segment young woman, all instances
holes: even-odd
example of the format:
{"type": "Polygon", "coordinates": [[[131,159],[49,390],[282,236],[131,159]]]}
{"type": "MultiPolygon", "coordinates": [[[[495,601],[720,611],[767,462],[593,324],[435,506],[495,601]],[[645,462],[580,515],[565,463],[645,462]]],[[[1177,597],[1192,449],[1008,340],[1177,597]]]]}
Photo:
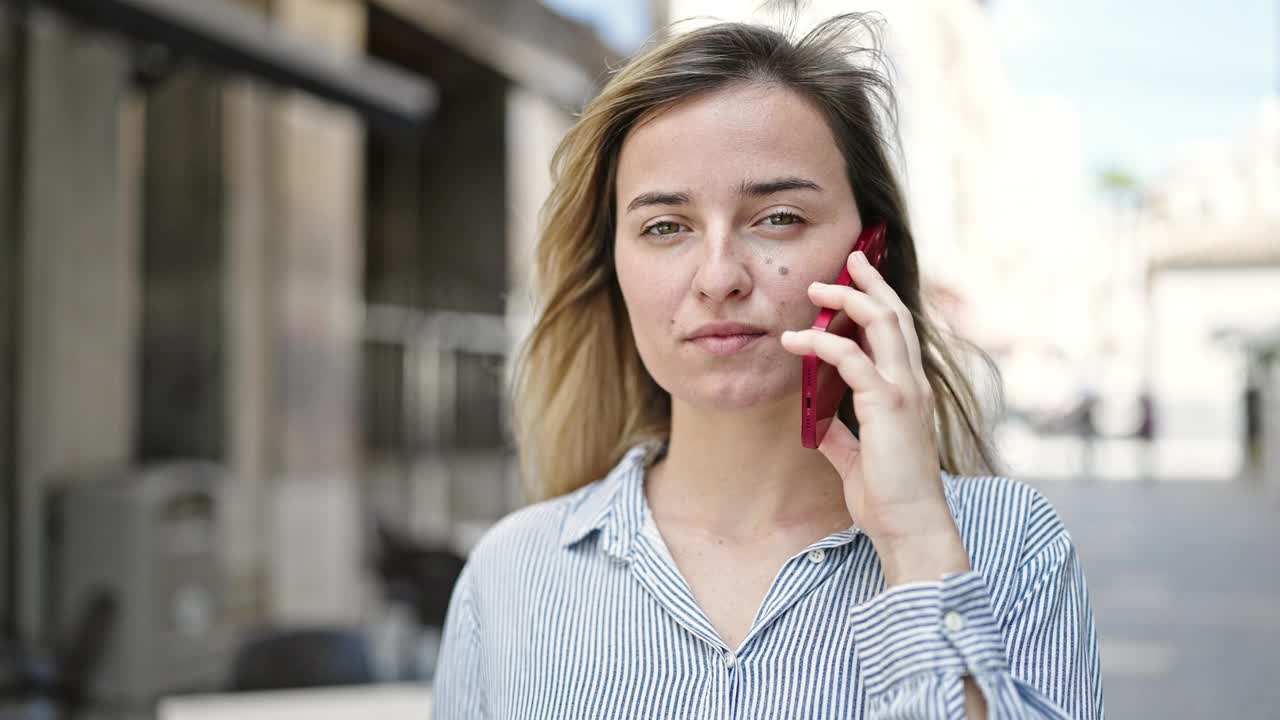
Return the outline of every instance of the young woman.
{"type": "Polygon", "coordinates": [[[722,23],[675,37],[631,60],[589,105],[559,147],[537,252],[541,313],[520,361],[515,399],[520,451],[542,501],[503,519],[475,548],[456,588],[442,645],[433,718],[1101,718],[1102,700],[1093,619],[1073,542],[1046,499],[1025,485],[996,476],[974,391],[943,334],[923,309],[915,248],[901,190],[891,165],[893,95],[874,51],[842,45],[864,19],[843,15],[794,42],[771,28],[722,23]],[[834,366],[853,391],[843,421],[834,423],[816,453],[799,442],[801,356],[811,352],[834,366]],[[819,308],[839,308],[865,328],[865,344],[808,330],[819,308]],[[864,225],[887,223],[887,254],[878,270],[849,251],[864,225]],[[855,288],[829,284],[847,260],[855,288]]]}

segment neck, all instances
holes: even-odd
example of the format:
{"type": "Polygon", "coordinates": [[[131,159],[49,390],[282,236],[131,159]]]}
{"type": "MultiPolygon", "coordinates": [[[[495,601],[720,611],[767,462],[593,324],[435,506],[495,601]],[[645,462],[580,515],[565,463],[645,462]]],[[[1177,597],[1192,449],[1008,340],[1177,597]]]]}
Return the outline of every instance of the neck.
{"type": "Polygon", "coordinates": [[[765,537],[779,529],[810,526],[828,533],[852,525],[844,500],[842,479],[821,453],[801,446],[799,434],[799,397],[790,397],[773,405],[726,411],[688,405],[673,398],[671,434],[666,454],[649,473],[646,490],[655,514],[696,525],[720,536],[740,540],[765,537]]]}

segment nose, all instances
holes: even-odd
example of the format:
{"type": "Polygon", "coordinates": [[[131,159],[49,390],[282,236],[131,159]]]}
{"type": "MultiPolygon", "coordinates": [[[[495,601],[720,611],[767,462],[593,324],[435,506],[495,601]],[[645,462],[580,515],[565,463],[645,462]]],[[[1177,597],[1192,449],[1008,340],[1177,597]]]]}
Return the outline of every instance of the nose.
{"type": "Polygon", "coordinates": [[[693,279],[693,288],[702,300],[708,302],[721,302],[731,299],[740,299],[749,295],[753,287],[752,276],[746,260],[737,246],[737,242],[730,233],[719,233],[717,237],[709,238],[705,242],[701,260],[693,279]]]}

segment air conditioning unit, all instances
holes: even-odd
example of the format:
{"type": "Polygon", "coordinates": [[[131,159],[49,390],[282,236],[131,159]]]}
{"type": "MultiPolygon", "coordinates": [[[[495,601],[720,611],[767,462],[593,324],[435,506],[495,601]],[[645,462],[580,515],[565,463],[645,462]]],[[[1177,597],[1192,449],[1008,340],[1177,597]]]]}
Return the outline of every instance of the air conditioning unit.
{"type": "Polygon", "coordinates": [[[164,694],[217,690],[225,683],[232,639],[225,607],[225,582],[220,560],[224,472],[218,465],[200,462],[177,462],[141,468],[88,471],[58,478],[50,500],[48,590],[50,621],[64,643],[72,633],[99,647],[90,649],[94,667],[88,668],[90,705],[101,708],[148,709],[164,694]]]}

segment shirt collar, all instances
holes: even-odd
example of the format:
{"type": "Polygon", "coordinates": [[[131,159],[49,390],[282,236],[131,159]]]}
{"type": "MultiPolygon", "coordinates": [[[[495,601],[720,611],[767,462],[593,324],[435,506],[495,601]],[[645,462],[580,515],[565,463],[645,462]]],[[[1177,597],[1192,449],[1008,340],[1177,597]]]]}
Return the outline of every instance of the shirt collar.
{"type": "MultiPolygon", "coordinates": [[[[566,549],[580,542],[596,531],[602,531],[601,548],[612,556],[621,560],[629,559],[633,540],[643,527],[646,503],[643,482],[646,469],[666,445],[661,441],[650,441],[633,446],[602,480],[592,485],[570,509],[563,524],[560,537],[561,546],[566,549]]],[[[954,485],[961,478],[942,471],[944,495],[950,513],[958,524],[962,508],[959,494],[954,485]]],[[[820,544],[836,546],[852,540],[859,531],[856,524],[848,530],[826,539],[820,544]]]]}
{"type": "Polygon", "coordinates": [[[953,475],[945,471],[941,471],[942,480],[945,499],[950,513],[957,525],[959,527],[962,509],[961,495],[955,485],[963,479],[959,476],[953,475]]]}
{"type": "Polygon", "coordinates": [[[569,548],[597,531],[601,531],[601,548],[618,559],[629,558],[632,540],[642,527],[645,504],[643,481],[645,471],[664,443],[652,441],[633,446],[605,477],[593,485],[569,511],[563,524],[560,539],[562,547],[569,548]]]}

